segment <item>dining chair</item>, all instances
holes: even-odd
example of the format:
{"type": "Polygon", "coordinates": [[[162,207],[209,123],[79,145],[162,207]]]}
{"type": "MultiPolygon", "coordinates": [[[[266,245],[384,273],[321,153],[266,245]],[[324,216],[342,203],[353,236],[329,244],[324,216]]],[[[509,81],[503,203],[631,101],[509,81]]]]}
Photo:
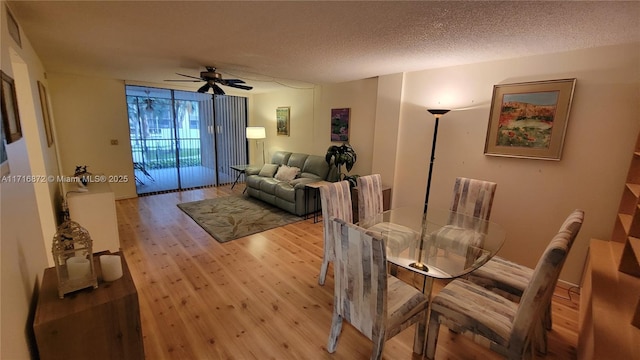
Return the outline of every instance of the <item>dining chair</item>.
{"type": "Polygon", "coordinates": [[[351,193],[351,189],[348,181],[341,181],[324,185],[319,188],[320,192],[323,222],[323,246],[324,250],[322,263],[318,283],[324,285],[329,263],[333,261],[334,257],[333,243],[333,228],[328,220],[332,217],[344,220],[349,223],[353,223],[351,193]]]}
{"type": "MultiPolygon", "coordinates": [[[[367,226],[367,230],[379,233],[385,241],[385,244],[394,256],[398,256],[400,252],[408,248],[411,256],[415,254],[415,244],[418,242],[420,234],[410,228],[398,224],[382,221],[381,216],[384,210],[381,174],[373,174],[358,177],[356,180],[358,189],[358,223],[362,225],[369,221],[376,223],[372,226],[367,226]]],[[[390,270],[393,275],[397,275],[397,265],[391,265],[390,270]]]]}
{"type": "MultiPolygon", "coordinates": [[[[507,260],[498,256],[495,256],[485,264],[467,276],[468,280],[500,294],[505,297],[509,298],[513,301],[519,301],[528,285],[533,277],[534,269],[507,260]]],[[[583,211],[574,211],[564,222],[561,226],[559,231],[566,231],[577,232],[581,225],[584,215],[583,211]]],[[[551,297],[549,300],[542,317],[541,325],[547,330],[552,330],[551,297]]],[[[541,333],[542,337],[538,341],[538,351],[545,354],[547,350],[546,338],[541,333]]]]}
{"type": "MultiPolygon", "coordinates": [[[[336,218],[324,219],[334,228],[334,247],[335,251],[334,270],[335,281],[332,323],[327,348],[329,353],[335,353],[343,321],[346,321],[373,342],[373,348],[371,359],[381,359],[385,342],[411,325],[419,321],[424,321],[428,307],[428,297],[415,288],[388,274],[386,270],[386,247],[383,239],[376,234],[358,226],[336,218]]],[[[424,333],[421,334],[420,345],[424,340],[424,333]]]]}
{"type": "MultiPolygon", "coordinates": [[[[474,247],[466,246],[470,243],[478,244],[484,241],[484,234],[486,234],[497,184],[493,182],[461,177],[457,177],[454,184],[452,200],[449,208],[450,214],[446,225],[431,234],[431,241],[438,244],[438,248],[451,250],[459,253],[462,251],[471,252],[474,247]]],[[[475,255],[471,253],[461,254],[467,257],[467,262],[474,262],[475,255]]]]}
{"type": "Polygon", "coordinates": [[[490,349],[499,353],[509,359],[521,359],[537,348],[537,331],[540,327],[540,319],[551,298],[567,255],[580,229],[584,215],[583,210],[576,210],[566,219],[571,224],[560,230],[550,241],[533,272],[531,279],[523,293],[519,304],[486,288],[465,279],[457,279],[449,283],[432,299],[426,346],[426,359],[434,359],[439,331],[441,323],[457,333],[470,332],[488,339],[490,349]]]}

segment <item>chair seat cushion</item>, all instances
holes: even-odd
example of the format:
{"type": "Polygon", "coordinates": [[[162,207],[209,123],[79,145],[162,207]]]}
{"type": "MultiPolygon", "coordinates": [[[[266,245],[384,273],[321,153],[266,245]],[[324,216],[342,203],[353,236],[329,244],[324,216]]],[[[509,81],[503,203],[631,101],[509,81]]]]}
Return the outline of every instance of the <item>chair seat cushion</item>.
{"type": "Polygon", "coordinates": [[[532,278],[534,270],[525,266],[512,262],[500,257],[496,256],[469,275],[468,279],[473,282],[487,288],[502,290],[517,297],[521,297],[524,291],[532,278]]]}
{"type": "Polygon", "coordinates": [[[471,229],[459,227],[452,225],[446,225],[431,234],[431,241],[436,244],[437,244],[438,248],[444,248],[459,253],[465,253],[469,244],[474,245],[481,244],[484,239],[484,233],[471,229]]]}
{"type": "Polygon", "coordinates": [[[431,310],[442,314],[453,323],[444,323],[451,329],[458,329],[462,331],[466,329],[472,329],[486,338],[503,346],[507,346],[513,322],[518,306],[517,304],[485,288],[463,279],[456,279],[444,287],[432,300],[431,310]]]}
{"type": "Polygon", "coordinates": [[[387,278],[387,314],[388,318],[387,327],[390,329],[396,328],[405,321],[420,312],[425,310],[429,299],[422,293],[415,288],[394,277],[389,275],[387,278]]]}
{"type": "Polygon", "coordinates": [[[411,246],[415,246],[419,238],[419,234],[415,231],[405,226],[387,222],[381,222],[367,228],[368,231],[380,234],[385,242],[386,246],[390,248],[395,256],[401,251],[411,246]]]}

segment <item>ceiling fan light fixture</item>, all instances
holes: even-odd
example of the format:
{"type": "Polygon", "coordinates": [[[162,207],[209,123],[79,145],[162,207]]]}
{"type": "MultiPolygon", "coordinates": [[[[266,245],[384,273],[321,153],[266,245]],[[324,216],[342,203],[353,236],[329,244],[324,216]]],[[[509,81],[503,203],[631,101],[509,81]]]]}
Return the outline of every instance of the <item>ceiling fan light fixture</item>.
{"type": "Polygon", "coordinates": [[[196,91],[200,93],[205,93],[209,91],[210,85],[207,83],[205,84],[196,91]]]}

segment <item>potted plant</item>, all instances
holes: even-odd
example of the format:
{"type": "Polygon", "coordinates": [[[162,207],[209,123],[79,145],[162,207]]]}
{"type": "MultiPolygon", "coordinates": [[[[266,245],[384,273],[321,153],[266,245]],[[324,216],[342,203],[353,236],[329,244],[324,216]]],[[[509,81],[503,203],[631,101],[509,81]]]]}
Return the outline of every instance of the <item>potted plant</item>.
{"type": "Polygon", "coordinates": [[[325,159],[329,166],[333,165],[337,167],[339,180],[348,180],[351,186],[355,188],[358,175],[348,175],[342,173],[342,167],[344,164],[347,174],[352,169],[357,160],[357,156],[355,151],[348,142],[341,145],[342,146],[333,145],[329,147],[326,153],[325,159]]]}

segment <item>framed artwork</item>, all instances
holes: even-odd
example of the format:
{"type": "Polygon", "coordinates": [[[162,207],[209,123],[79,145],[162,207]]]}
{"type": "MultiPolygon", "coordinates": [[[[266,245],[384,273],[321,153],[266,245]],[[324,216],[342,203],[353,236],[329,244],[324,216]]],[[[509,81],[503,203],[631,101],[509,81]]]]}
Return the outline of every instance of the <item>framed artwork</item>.
{"type": "Polygon", "coordinates": [[[46,89],[42,83],[39,81],[37,82],[38,86],[40,99],[43,118],[48,147],[51,147],[54,141],[53,138],[52,127],[50,118],[50,114],[46,89]]]}
{"type": "Polygon", "coordinates": [[[498,85],[494,86],[488,127],[484,151],[485,155],[548,160],[560,160],[563,146],[576,79],[555,80],[498,85]]]}
{"type": "Polygon", "coordinates": [[[22,138],[19,116],[16,92],[14,82],[14,80],[3,72],[0,71],[2,85],[0,89],[1,97],[1,110],[6,142],[8,144],[22,138]]]}
{"type": "Polygon", "coordinates": [[[18,45],[21,49],[21,40],[19,27],[15,19],[7,7],[6,9],[7,17],[7,21],[8,31],[10,35],[18,45]]]}
{"type": "Polygon", "coordinates": [[[338,109],[331,109],[331,141],[341,141],[345,142],[349,141],[349,130],[350,112],[350,108],[340,108],[338,109]]]}
{"type": "Polygon", "coordinates": [[[10,173],[9,166],[8,157],[6,149],[6,145],[4,127],[4,116],[0,116],[0,172],[0,176],[4,176],[10,173]]]}
{"type": "Polygon", "coordinates": [[[276,111],[277,132],[277,136],[278,135],[290,136],[290,107],[278,107],[276,111]]]}

